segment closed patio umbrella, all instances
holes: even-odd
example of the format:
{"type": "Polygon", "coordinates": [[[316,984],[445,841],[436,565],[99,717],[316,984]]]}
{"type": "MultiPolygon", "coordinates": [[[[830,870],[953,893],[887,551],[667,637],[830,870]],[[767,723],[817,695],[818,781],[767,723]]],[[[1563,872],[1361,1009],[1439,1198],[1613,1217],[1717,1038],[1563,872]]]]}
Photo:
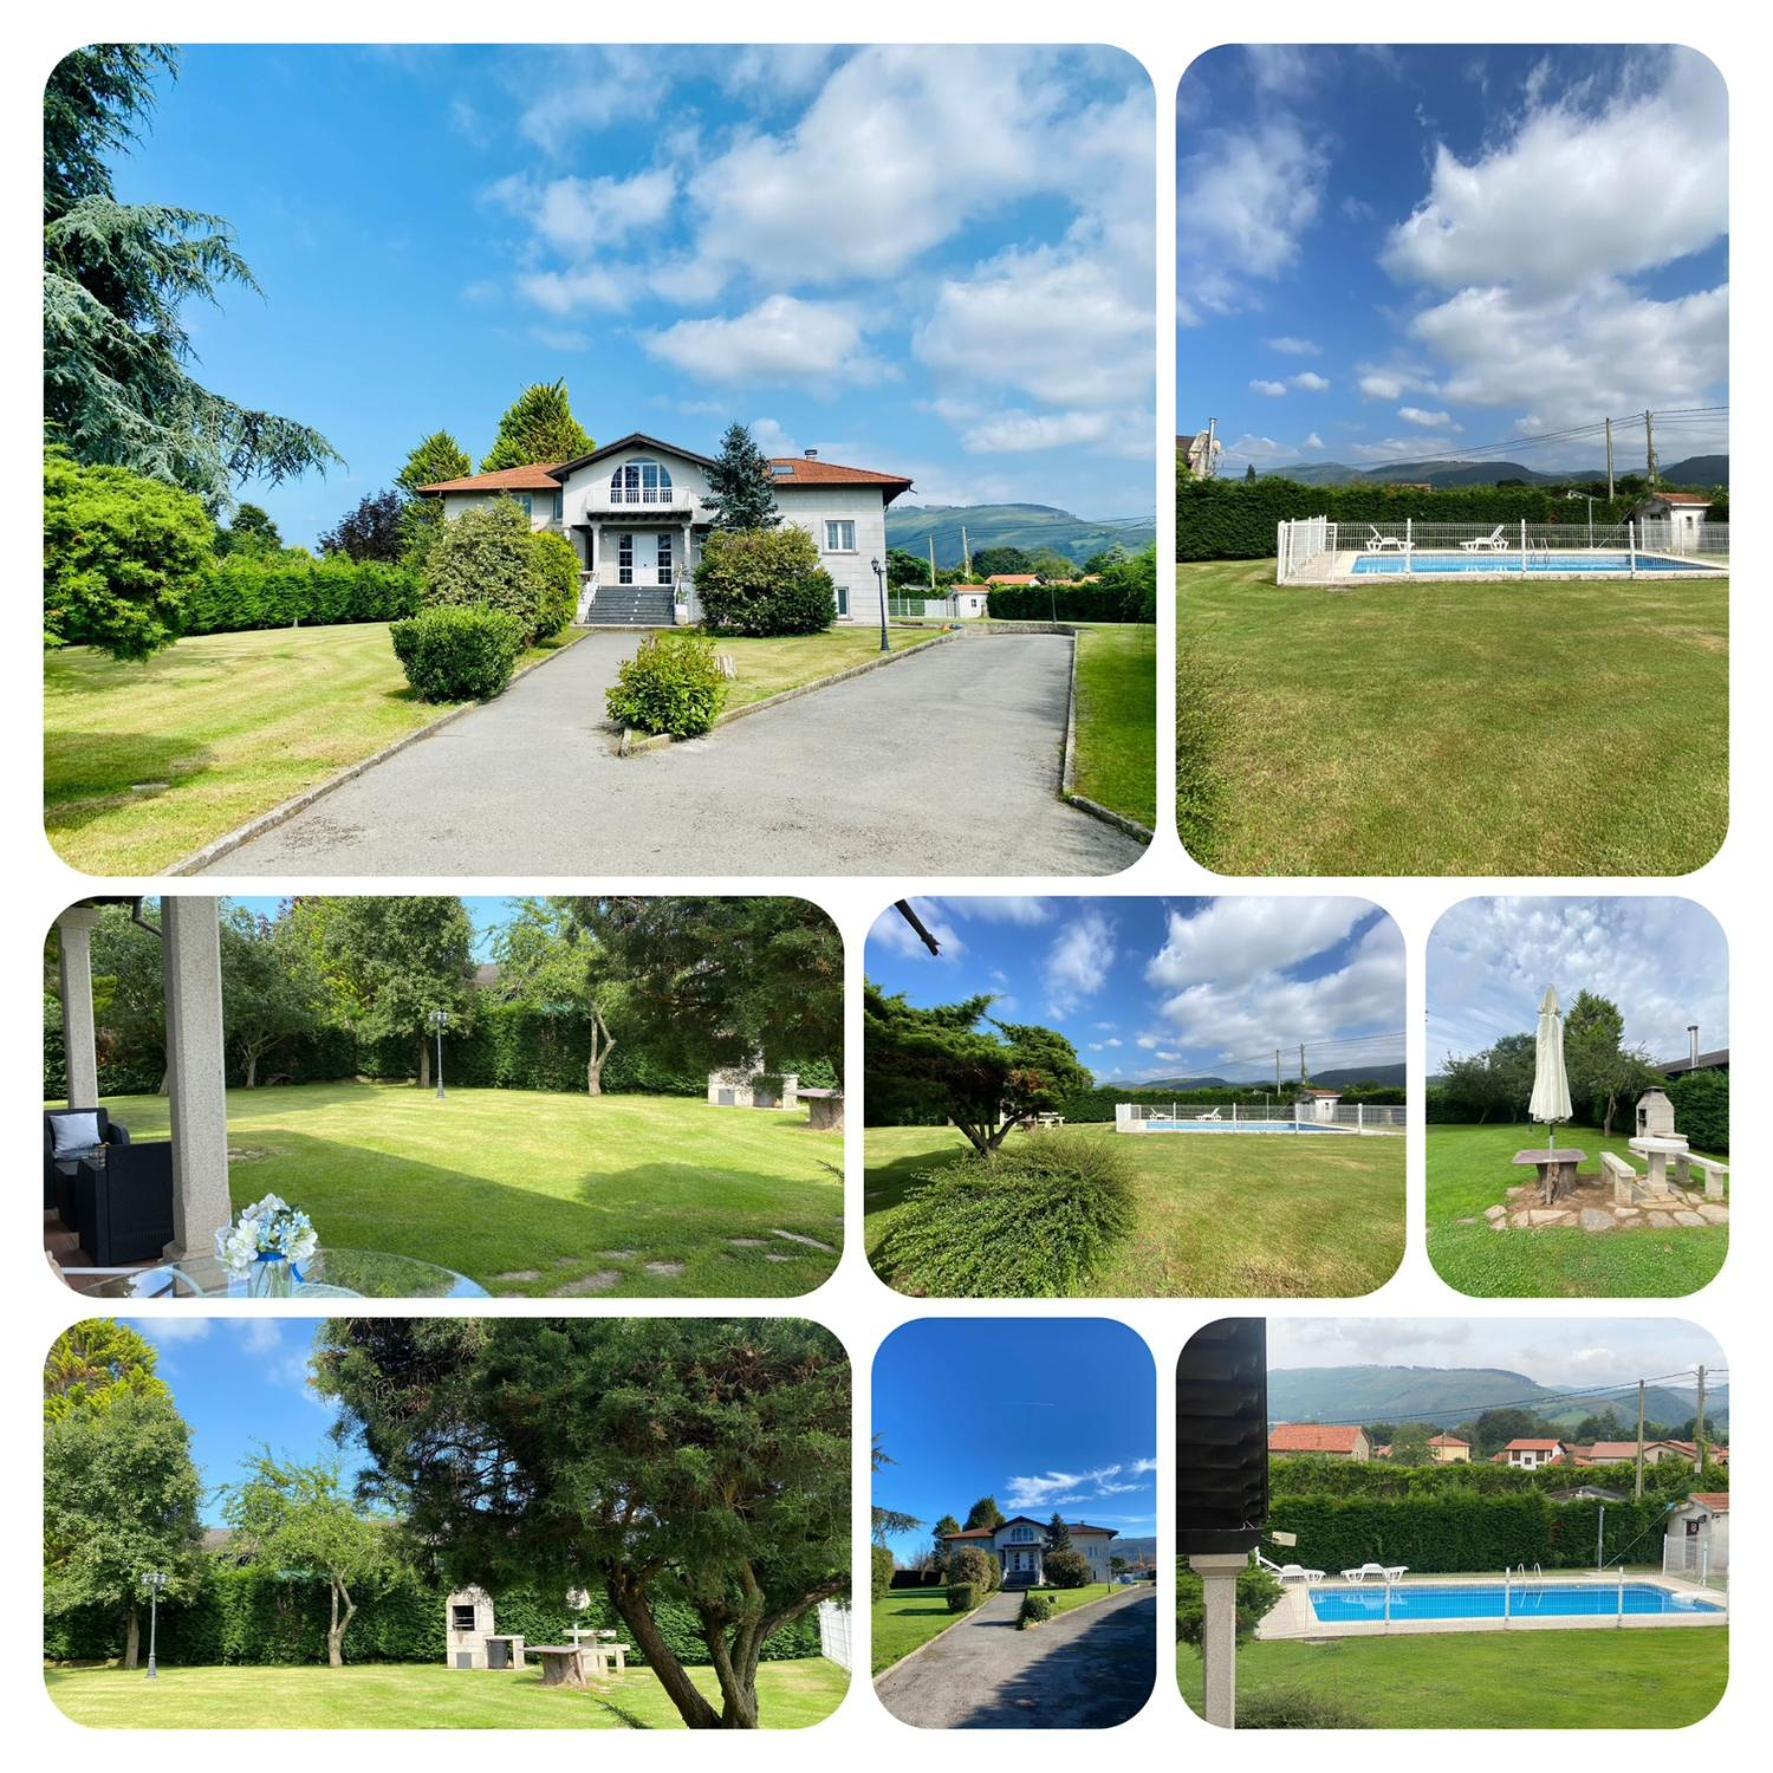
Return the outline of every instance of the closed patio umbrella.
{"type": "Polygon", "coordinates": [[[1536,1034],[1535,1071],[1529,1110],[1531,1119],[1544,1122],[1547,1127],[1547,1151],[1555,1149],[1553,1124],[1570,1120],[1572,1112],[1564,1050],[1563,1018],[1555,986],[1548,985],[1539,1010],[1536,1034]]]}

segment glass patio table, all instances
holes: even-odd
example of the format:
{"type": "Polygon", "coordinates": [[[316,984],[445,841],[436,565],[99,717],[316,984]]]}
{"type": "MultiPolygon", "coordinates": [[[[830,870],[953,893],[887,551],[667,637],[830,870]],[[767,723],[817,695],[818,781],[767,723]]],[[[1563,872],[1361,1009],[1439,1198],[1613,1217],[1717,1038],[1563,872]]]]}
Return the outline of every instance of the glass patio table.
{"type": "Polygon", "coordinates": [[[322,1247],[293,1271],[257,1271],[242,1276],[212,1255],[198,1254],[109,1279],[85,1291],[88,1297],[142,1299],[179,1298],[283,1298],[306,1299],[379,1298],[487,1298],[486,1289],[462,1274],[421,1260],[385,1252],[322,1247]]]}

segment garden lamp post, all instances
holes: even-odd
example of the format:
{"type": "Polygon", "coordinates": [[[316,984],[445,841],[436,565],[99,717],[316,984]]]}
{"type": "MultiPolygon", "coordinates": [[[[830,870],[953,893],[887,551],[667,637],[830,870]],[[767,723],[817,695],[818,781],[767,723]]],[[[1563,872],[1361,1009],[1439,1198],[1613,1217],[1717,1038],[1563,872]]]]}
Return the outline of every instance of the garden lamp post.
{"type": "Polygon", "coordinates": [[[877,581],[880,615],[880,649],[883,653],[891,650],[888,628],[887,598],[882,561],[875,555],[870,564],[877,581]]]}
{"type": "Polygon", "coordinates": [[[436,1047],[436,1096],[440,1101],[446,1097],[443,1074],[442,1037],[451,1020],[449,1013],[441,1009],[431,1011],[428,1019],[429,1025],[434,1034],[436,1047]]]}
{"type": "Polygon", "coordinates": [[[152,1681],[157,1679],[157,1605],[159,1596],[169,1582],[165,1572],[156,1570],[145,1573],[142,1581],[150,1596],[150,1647],[145,1679],[152,1681]]]}

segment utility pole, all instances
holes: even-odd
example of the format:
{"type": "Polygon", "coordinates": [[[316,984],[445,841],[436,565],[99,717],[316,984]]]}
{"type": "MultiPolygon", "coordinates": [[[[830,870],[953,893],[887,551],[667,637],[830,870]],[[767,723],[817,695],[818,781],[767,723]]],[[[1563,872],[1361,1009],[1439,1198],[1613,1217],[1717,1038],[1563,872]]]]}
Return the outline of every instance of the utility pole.
{"type": "Polygon", "coordinates": [[[1652,489],[1657,483],[1659,477],[1653,430],[1653,413],[1647,408],[1644,413],[1646,452],[1647,478],[1652,489]]]}
{"type": "Polygon", "coordinates": [[[1301,1087],[1307,1086],[1309,1081],[1306,1064],[1305,1044],[1301,1042],[1299,1046],[1299,1056],[1300,1078],[1301,1087]]]}
{"type": "Polygon", "coordinates": [[[1607,496],[1610,504],[1615,497],[1613,443],[1611,417],[1605,420],[1607,488],[1607,496]]]}
{"type": "Polygon", "coordinates": [[[1705,1432],[1704,1417],[1706,1397],[1706,1368],[1701,1364],[1697,1369],[1697,1393],[1695,1427],[1696,1477],[1702,1476],[1705,1459],[1705,1432]]]}
{"type": "Polygon", "coordinates": [[[1637,1442],[1635,1459],[1634,1500],[1641,1501],[1643,1494],[1644,1461],[1645,1399],[1645,1381],[1640,1379],[1638,1386],[1637,1442]]]}
{"type": "Polygon", "coordinates": [[[967,529],[963,524],[961,531],[963,562],[966,577],[970,582],[972,573],[967,529]]]}
{"type": "Polygon", "coordinates": [[[928,541],[929,563],[929,582],[933,593],[937,588],[937,571],[933,530],[928,541]]]}
{"type": "Polygon", "coordinates": [[[1278,1047],[1275,1051],[1275,1092],[1278,1099],[1282,1090],[1281,1051],[1278,1047]]]}

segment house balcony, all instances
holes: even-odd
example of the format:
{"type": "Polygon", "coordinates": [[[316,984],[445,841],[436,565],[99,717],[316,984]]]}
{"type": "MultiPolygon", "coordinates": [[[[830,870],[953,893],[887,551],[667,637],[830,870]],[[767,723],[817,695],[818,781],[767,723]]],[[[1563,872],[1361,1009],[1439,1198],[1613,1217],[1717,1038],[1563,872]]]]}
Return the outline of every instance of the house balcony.
{"type": "Polygon", "coordinates": [[[681,519],[695,517],[701,509],[702,497],[694,488],[674,486],[668,488],[614,489],[606,483],[593,488],[587,493],[584,507],[587,514],[602,517],[630,517],[642,521],[663,516],[672,516],[681,519]]]}

